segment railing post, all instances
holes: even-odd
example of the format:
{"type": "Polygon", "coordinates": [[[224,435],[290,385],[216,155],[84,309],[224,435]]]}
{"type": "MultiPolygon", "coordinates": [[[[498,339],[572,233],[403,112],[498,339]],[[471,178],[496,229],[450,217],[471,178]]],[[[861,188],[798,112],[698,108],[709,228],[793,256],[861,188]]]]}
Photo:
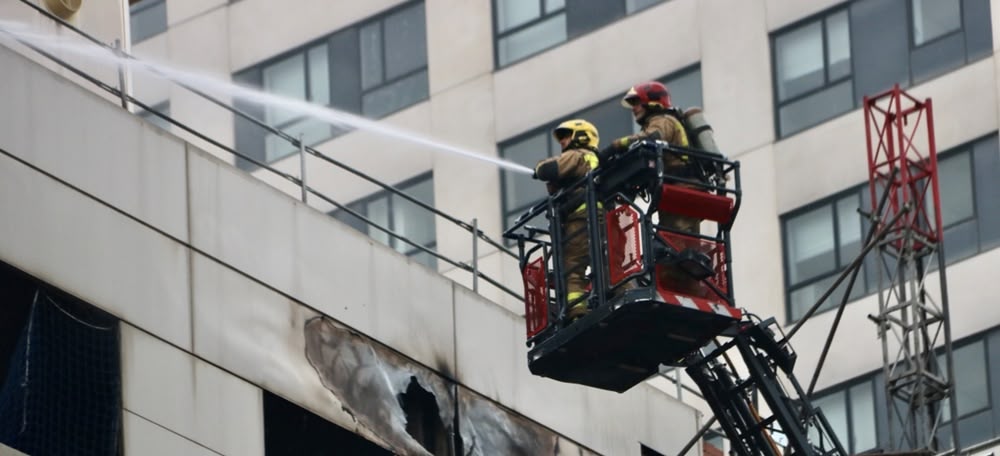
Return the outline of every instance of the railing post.
{"type": "Polygon", "coordinates": [[[127,93],[126,82],[124,57],[124,53],[122,49],[122,44],[121,40],[116,38],[113,45],[116,56],[119,58],[118,67],[118,72],[119,92],[122,108],[129,111],[129,105],[127,93]]]}
{"type": "Polygon", "coordinates": [[[308,192],[306,170],[306,161],[305,148],[303,138],[303,134],[300,133],[298,140],[300,163],[300,174],[301,198],[303,203],[307,203],[307,198],[308,192]]]}
{"type": "Polygon", "coordinates": [[[472,253],[473,281],[473,291],[478,293],[478,232],[479,234],[478,226],[478,222],[477,218],[473,218],[472,223],[473,230],[472,233],[473,236],[472,253]]]}

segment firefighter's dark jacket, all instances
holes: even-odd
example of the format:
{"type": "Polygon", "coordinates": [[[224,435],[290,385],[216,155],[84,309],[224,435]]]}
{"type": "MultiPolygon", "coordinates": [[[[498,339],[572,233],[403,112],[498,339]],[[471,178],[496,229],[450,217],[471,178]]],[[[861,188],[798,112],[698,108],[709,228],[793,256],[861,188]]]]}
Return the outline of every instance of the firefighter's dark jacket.
{"type": "MultiPolygon", "coordinates": [[[[598,157],[594,150],[579,148],[569,148],[556,157],[552,157],[541,161],[535,166],[535,172],[538,179],[546,182],[546,186],[550,195],[556,193],[560,190],[570,186],[584,176],[590,171],[596,169],[598,165],[598,157]]],[[[579,188],[576,193],[582,193],[583,189],[579,188]]],[[[582,206],[576,210],[583,210],[582,206]]]]}

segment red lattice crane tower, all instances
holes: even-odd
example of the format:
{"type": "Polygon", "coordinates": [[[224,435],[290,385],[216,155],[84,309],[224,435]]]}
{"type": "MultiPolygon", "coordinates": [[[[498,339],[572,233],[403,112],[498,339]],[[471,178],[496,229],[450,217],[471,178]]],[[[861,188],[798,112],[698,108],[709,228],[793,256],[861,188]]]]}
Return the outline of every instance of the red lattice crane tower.
{"type": "Polygon", "coordinates": [[[957,420],[952,420],[948,430],[943,426],[945,407],[949,408],[949,417],[957,417],[954,396],[954,378],[945,268],[937,161],[931,99],[918,100],[897,87],[864,100],[870,191],[873,204],[872,221],[886,233],[878,245],[877,263],[879,286],[879,313],[871,318],[876,322],[882,343],[890,446],[896,450],[929,450],[935,452],[959,447],[957,420]],[[927,287],[935,273],[940,287],[927,287]]]}

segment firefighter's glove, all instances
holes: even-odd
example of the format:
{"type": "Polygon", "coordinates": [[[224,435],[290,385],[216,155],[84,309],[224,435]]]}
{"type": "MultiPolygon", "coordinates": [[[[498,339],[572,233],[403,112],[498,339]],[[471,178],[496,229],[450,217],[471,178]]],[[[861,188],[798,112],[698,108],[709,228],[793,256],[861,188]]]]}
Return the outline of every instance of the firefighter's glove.
{"type": "Polygon", "coordinates": [[[612,148],[613,147],[617,149],[623,149],[621,150],[627,149],[632,142],[632,138],[627,136],[613,140],[612,144],[612,148]]]}

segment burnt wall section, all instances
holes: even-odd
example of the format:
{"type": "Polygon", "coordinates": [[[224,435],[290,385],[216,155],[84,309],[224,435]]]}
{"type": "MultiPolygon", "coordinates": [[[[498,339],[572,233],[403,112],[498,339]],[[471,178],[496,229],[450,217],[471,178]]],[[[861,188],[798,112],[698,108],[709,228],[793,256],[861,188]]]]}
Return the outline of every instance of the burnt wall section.
{"type": "Polygon", "coordinates": [[[306,357],[319,376],[323,385],[338,398],[343,408],[354,420],[356,425],[381,438],[387,447],[400,454],[448,455],[589,455],[594,453],[560,436],[546,427],[501,407],[490,400],[463,387],[456,387],[454,382],[380,344],[325,317],[316,317],[307,321],[304,327],[306,357]],[[438,415],[436,420],[426,414],[433,409],[438,415]],[[455,439],[456,422],[459,435],[455,439]],[[455,390],[459,396],[456,405],[455,390]]]}
{"type": "Polygon", "coordinates": [[[449,429],[454,420],[454,403],[450,389],[440,376],[402,356],[375,343],[365,336],[351,331],[328,318],[318,316],[305,323],[306,358],[316,370],[323,385],[339,399],[345,411],[350,414],[358,426],[364,427],[381,438],[393,451],[403,454],[432,454],[407,432],[406,415],[399,398],[409,387],[412,379],[416,379],[423,389],[434,395],[441,414],[441,420],[449,429]]]}

